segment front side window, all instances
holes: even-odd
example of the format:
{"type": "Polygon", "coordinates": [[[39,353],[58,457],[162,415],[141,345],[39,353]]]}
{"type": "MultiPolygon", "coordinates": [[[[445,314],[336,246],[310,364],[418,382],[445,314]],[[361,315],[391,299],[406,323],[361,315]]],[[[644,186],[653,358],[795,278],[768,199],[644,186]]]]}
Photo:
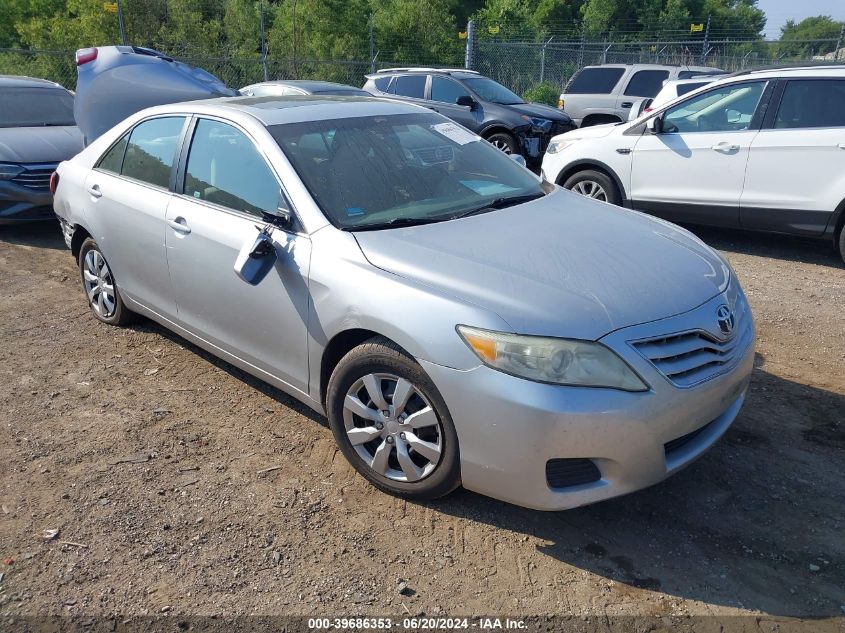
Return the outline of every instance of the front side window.
{"type": "Polygon", "coordinates": [[[572,80],[565,92],[571,94],[608,94],[612,92],[626,70],[622,68],[586,68],[577,73],[572,80]]]}
{"type": "Polygon", "coordinates": [[[13,127],[74,126],[75,122],[73,112],[73,97],[67,90],[60,88],[21,87],[0,89],[0,128],[13,127]]]}
{"type": "Polygon", "coordinates": [[[121,173],[125,152],[128,142],[129,134],[127,133],[102,156],[97,166],[100,169],[117,174],[121,173]]]}
{"type": "Polygon", "coordinates": [[[455,104],[460,96],[469,96],[469,94],[461,85],[456,82],[446,78],[438,76],[432,76],[431,100],[444,103],[455,104]]]}
{"type": "Polygon", "coordinates": [[[264,212],[275,212],[280,200],[280,187],[273,173],[250,139],[241,131],[228,124],[202,118],[196,125],[188,157],[183,194],[199,200],[203,200],[235,210],[259,216],[264,212]]]}
{"type": "Polygon", "coordinates": [[[371,116],[275,125],[268,128],[288,158],[319,207],[334,225],[346,230],[369,230],[450,220],[467,214],[492,212],[499,208],[542,196],[544,192],[535,176],[493,146],[451,121],[435,114],[405,114],[386,116],[371,116]]]}
{"type": "Polygon", "coordinates": [[[508,89],[495,81],[485,77],[468,77],[462,81],[484,101],[506,105],[512,105],[524,103],[524,100],[508,89]]]}
{"type": "Polygon", "coordinates": [[[767,82],[760,81],[723,86],[691,98],[667,110],[663,116],[663,131],[667,133],[712,132],[739,131],[748,130],[767,82]]]}
{"type": "Polygon", "coordinates": [[[624,92],[625,96],[653,97],[657,95],[664,83],[668,78],[670,72],[663,70],[643,70],[635,73],[630,80],[624,92]]]}
{"type": "Polygon", "coordinates": [[[774,127],[780,129],[845,127],[845,80],[828,79],[791,81],[786,85],[777,114],[774,127]]]}
{"type": "Polygon", "coordinates": [[[405,76],[400,76],[395,79],[392,88],[392,93],[402,96],[414,98],[423,99],[425,93],[426,75],[409,75],[405,76]]]}
{"type": "Polygon", "coordinates": [[[128,177],[167,189],[177,148],[179,144],[185,117],[163,117],[145,121],[137,125],[131,132],[122,165],[121,174],[128,177]]]}

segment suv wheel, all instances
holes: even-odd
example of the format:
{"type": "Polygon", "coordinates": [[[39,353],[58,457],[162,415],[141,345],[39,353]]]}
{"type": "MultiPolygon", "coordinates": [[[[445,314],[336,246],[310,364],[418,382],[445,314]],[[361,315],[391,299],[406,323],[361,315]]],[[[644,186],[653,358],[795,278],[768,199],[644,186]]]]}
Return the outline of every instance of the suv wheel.
{"type": "Polygon", "coordinates": [[[506,154],[510,155],[518,153],[518,149],[516,141],[510,134],[503,132],[497,132],[487,137],[486,140],[495,147],[506,154]]]}
{"type": "Polygon", "coordinates": [[[459,485],[460,472],[457,436],[446,406],[435,386],[421,367],[400,348],[386,339],[377,337],[350,351],[339,363],[333,372],[328,385],[326,405],[331,429],[338,445],[346,458],[360,474],[377,487],[391,494],[419,500],[437,498],[449,493],[459,485]]]}
{"type": "Polygon", "coordinates": [[[79,254],[79,263],[82,285],[91,309],[95,317],[104,322],[113,325],[125,325],[131,322],[134,314],[125,307],[121,297],[113,274],[106,260],[95,241],[89,237],[82,243],[79,254]]]}
{"type": "Polygon", "coordinates": [[[621,197],[617,188],[613,181],[607,174],[594,170],[583,170],[569,177],[563,185],[563,187],[581,195],[613,204],[618,206],[621,202],[621,197]]]}
{"type": "Polygon", "coordinates": [[[845,261],[845,226],[844,224],[840,230],[838,241],[839,253],[844,263],[845,261]]]}

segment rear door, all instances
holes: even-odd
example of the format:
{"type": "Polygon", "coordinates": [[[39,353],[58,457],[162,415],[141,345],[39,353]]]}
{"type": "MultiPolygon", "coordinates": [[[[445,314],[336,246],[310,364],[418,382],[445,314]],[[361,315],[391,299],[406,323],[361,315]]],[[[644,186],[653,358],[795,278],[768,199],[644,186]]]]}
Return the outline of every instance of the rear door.
{"type": "Polygon", "coordinates": [[[276,210],[282,186],[261,150],[246,132],[228,122],[210,118],[198,118],[191,133],[191,143],[176,188],[177,193],[168,209],[166,230],[167,260],[176,298],[179,323],[186,329],[220,349],[304,392],[308,392],[307,325],[308,303],[308,277],[311,249],[309,236],[275,229],[272,235],[279,255],[275,267],[257,286],[249,285],[234,273],[235,261],[244,244],[255,240],[256,227],[265,224],[260,212],[276,210]]]}
{"type": "Polygon", "coordinates": [[[763,112],[760,106],[766,95],[767,81],[747,81],[719,86],[669,107],[662,112],[663,132],[659,134],[644,133],[635,144],[631,175],[631,199],[635,208],[678,221],[735,227],[739,222],[739,205],[750,146],[757,133],[763,112]]]}
{"type": "Polygon", "coordinates": [[[627,120],[629,116],[634,103],[641,99],[654,98],[660,91],[664,83],[669,77],[669,71],[662,69],[646,69],[634,72],[627,80],[625,87],[617,98],[615,106],[617,115],[623,120],[627,120]]]}
{"type": "Polygon", "coordinates": [[[166,317],[175,318],[176,310],[168,272],[164,241],[166,211],[172,197],[169,187],[174,177],[175,154],[181,142],[186,121],[185,116],[165,116],[148,119],[138,124],[105,152],[85,181],[90,203],[91,229],[109,264],[124,296],[166,317]]]}
{"type": "Polygon", "coordinates": [[[823,232],[833,212],[845,196],[845,79],[831,78],[789,79],[782,85],[779,101],[751,146],[745,185],[740,204],[740,216],[743,227],[817,236],[823,232]]]}

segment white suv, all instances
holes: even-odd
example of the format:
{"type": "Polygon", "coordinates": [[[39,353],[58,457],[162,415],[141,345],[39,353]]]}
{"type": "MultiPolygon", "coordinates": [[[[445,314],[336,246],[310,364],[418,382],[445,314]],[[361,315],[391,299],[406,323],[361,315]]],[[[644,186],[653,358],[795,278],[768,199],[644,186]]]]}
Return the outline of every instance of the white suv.
{"type": "Polygon", "coordinates": [[[662,106],[632,122],[596,126],[553,137],[542,163],[546,179],[579,193],[681,222],[777,232],[831,239],[845,259],[845,65],[749,71],[719,80],[662,106]]]}

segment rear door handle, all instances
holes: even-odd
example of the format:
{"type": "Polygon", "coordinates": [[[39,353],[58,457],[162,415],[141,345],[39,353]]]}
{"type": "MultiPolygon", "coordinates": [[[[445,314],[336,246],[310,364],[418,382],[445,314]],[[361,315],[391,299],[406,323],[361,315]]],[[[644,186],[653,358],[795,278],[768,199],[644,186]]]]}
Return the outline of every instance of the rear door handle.
{"type": "Polygon", "coordinates": [[[184,234],[188,234],[192,231],[187,225],[185,219],[180,216],[173,219],[168,219],[167,224],[176,231],[184,234]]]}
{"type": "Polygon", "coordinates": [[[621,103],[621,108],[626,109],[628,109],[632,107],[633,106],[633,102],[625,102],[621,103]]]}
{"type": "Polygon", "coordinates": [[[94,184],[87,188],[88,193],[95,198],[99,198],[103,195],[98,185],[94,184]]]}
{"type": "Polygon", "coordinates": [[[735,144],[731,144],[726,142],[721,142],[716,144],[711,147],[712,150],[724,153],[735,152],[739,150],[740,146],[735,144]]]}

